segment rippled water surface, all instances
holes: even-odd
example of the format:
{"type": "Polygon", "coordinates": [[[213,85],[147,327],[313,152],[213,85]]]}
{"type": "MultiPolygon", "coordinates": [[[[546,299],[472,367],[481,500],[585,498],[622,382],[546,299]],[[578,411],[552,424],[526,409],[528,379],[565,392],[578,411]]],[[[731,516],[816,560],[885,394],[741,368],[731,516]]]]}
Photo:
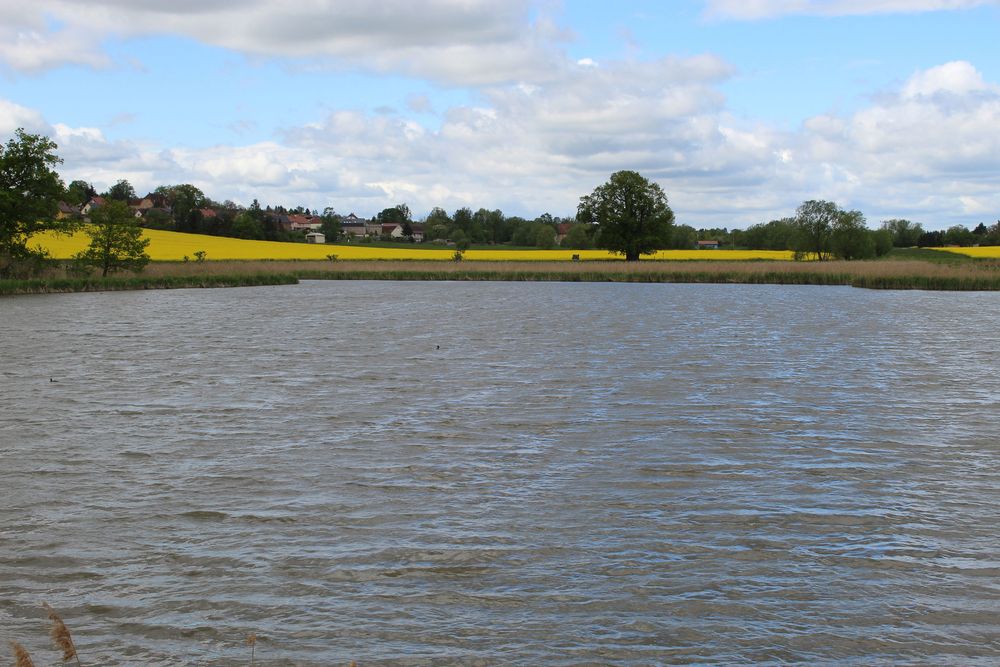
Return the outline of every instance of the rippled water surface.
{"type": "Polygon", "coordinates": [[[248,632],[258,634],[257,665],[395,664],[859,664],[996,665],[1000,658],[1000,295],[870,291],[820,287],[494,283],[313,282],[289,287],[35,296],[0,299],[0,640],[17,639],[43,664],[55,664],[41,600],[61,610],[87,665],[249,665],[248,632]]]}

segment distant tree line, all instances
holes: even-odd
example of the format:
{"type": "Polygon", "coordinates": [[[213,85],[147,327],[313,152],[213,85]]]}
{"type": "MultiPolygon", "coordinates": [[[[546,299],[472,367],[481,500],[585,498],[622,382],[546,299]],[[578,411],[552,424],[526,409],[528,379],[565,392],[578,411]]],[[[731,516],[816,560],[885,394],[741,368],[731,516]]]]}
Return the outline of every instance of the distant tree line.
{"type": "MultiPolygon", "coordinates": [[[[956,225],[942,231],[925,231],[921,223],[903,219],[890,219],[882,222],[876,234],[888,233],[892,247],[899,247],[990,246],[1000,245],[1000,220],[990,226],[981,223],[971,230],[961,225],[956,225]]],[[[796,225],[796,218],[786,218],[752,226],[744,230],[733,230],[729,237],[733,245],[759,249],[794,250],[796,245],[795,238],[798,232],[796,225]]]]}
{"type": "MultiPolygon", "coordinates": [[[[877,230],[868,229],[863,214],[828,201],[810,200],[798,207],[795,216],[754,225],[745,230],[699,229],[677,223],[662,188],[634,171],[618,171],[607,182],[581,198],[575,217],[554,217],[547,212],[531,220],[492,209],[463,207],[450,214],[438,206],[418,223],[405,203],[381,210],[373,220],[372,230],[392,229],[392,235],[371,232],[367,240],[381,236],[404,242],[449,242],[461,250],[473,244],[543,248],[606,249],[633,260],[660,249],[691,248],[706,240],[723,247],[793,251],[798,258],[855,260],[881,256],[894,247],[1000,245],[1000,221],[990,226],[982,224],[971,230],[959,225],[943,231],[925,231],[921,224],[902,219],[885,220],[877,230]]],[[[0,146],[0,277],[36,271],[45,254],[29,244],[31,236],[42,231],[73,231],[73,211],[89,214],[91,245],[76,258],[79,266],[99,269],[103,275],[119,270],[140,270],[148,261],[140,227],[241,238],[280,241],[305,241],[305,234],[289,225],[292,215],[323,232],[330,243],[341,240],[345,218],[329,206],[320,213],[305,207],[261,206],[256,199],[246,208],[229,201],[214,202],[192,184],[161,185],[141,200],[128,180],[122,178],[100,195],[87,181],[75,180],[65,187],[54,168],[62,161],[55,155],[56,144],[48,138],[18,129],[14,138],[0,146]]]]}

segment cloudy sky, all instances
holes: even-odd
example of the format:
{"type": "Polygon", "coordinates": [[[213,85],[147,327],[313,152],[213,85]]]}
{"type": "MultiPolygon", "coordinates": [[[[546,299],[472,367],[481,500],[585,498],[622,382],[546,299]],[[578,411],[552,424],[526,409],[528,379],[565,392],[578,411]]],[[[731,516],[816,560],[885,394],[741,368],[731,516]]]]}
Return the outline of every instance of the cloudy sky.
{"type": "Polygon", "coordinates": [[[634,169],[663,185],[680,222],[697,226],[741,227],[789,215],[805,199],[821,198],[864,211],[871,226],[888,217],[908,217],[934,229],[1000,219],[1000,0],[449,0],[15,0],[0,0],[0,136],[9,137],[18,126],[50,135],[58,142],[64,180],[89,180],[100,190],[126,177],[141,193],[162,184],[191,182],[215,199],[333,209],[368,216],[397,203],[407,203],[418,217],[435,207],[499,208],[509,215],[572,215],[580,198],[620,169],[634,169]]]}

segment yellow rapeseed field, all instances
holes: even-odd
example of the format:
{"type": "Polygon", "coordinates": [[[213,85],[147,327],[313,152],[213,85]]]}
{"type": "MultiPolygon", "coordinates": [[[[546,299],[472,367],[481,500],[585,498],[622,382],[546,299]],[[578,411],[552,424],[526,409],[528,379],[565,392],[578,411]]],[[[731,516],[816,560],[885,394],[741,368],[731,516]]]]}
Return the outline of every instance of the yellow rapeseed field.
{"type": "MultiPolygon", "coordinates": [[[[153,261],[180,261],[187,257],[194,261],[196,252],[203,251],[207,260],[322,260],[333,254],[344,260],[452,260],[455,249],[444,248],[430,249],[401,244],[399,248],[374,247],[363,243],[336,245],[321,245],[259,241],[154,230],[144,230],[145,237],[151,239],[147,251],[153,261]]],[[[602,250],[499,250],[469,250],[464,253],[465,260],[506,261],[570,261],[573,255],[579,255],[582,260],[622,259],[620,255],[614,255],[602,250]]],[[[669,250],[658,252],[648,258],[659,260],[792,260],[792,253],[787,251],[697,250],[669,250]]],[[[89,239],[82,231],[70,236],[46,233],[33,237],[31,245],[40,245],[56,259],[68,259],[88,245],[89,239]]]]}
{"type": "Polygon", "coordinates": [[[975,258],[996,259],[1000,259],[1000,246],[983,246],[979,247],[951,247],[933,248],[936,250],[940,250],[964,255],[975,258]]]}

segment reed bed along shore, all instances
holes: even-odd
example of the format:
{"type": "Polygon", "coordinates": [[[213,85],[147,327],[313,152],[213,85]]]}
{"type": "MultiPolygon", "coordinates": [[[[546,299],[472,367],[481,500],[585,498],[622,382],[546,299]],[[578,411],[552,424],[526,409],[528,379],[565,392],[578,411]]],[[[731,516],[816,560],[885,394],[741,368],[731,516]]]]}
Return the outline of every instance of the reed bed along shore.
{"type": "Polygon", "coordinates": [[[209,270],[221,273],[258,272],[288,273],[304,279],[435,280],[555,281],[578,282],[679,282],[779,284],[849,285],[868,288],[987,290],[1000,289],[1000,271],[993,266],[975,263],[945,264],[915,260],[874,261],[788,262],[757,261],[727,262],[606,261],[602,262],[465,262],[413,261],[239,262],[156,264],[149,269],[169,275],[184,275],[209,270]]]}
{"type": "Polygon", "coordinates": [[[56,268],[47,279],[24,281],[0,281],[0,294],[196,287],[216,287],[291,284],[301,280],[524,281],[783,284],[804,285],[840,285],[876,289],[973,290],[1000,290],[1000,269],[993,265],[974,262],[951,264],[913,260],[875,261],[787,262],[754,261],[734,262],[670,262],[660,261],[528,262],[356,261],[253,261],[158,262],[150,264],[141,276],[103,279],[66,277],[56,268]]]}
{"type": "Polygon", "coordinates": [[[159,276],[145,275],[101,278],[87,278],[55,277],[21,280],[0,280],[0,296],[31,294],[166,289],[253,286],[291,284],[298,284],[299,278],[295,275],[263,272],[254,274],[225,275],[221,274],[159,276]]]}

